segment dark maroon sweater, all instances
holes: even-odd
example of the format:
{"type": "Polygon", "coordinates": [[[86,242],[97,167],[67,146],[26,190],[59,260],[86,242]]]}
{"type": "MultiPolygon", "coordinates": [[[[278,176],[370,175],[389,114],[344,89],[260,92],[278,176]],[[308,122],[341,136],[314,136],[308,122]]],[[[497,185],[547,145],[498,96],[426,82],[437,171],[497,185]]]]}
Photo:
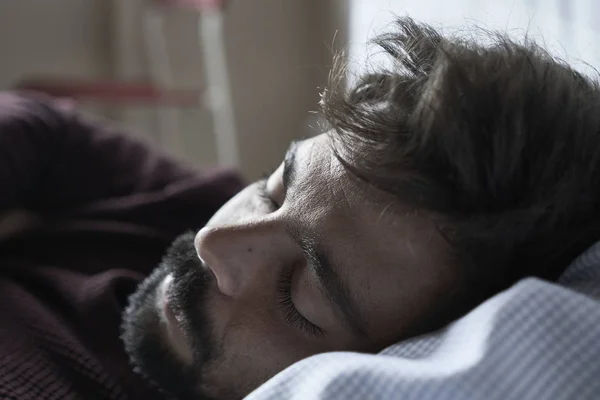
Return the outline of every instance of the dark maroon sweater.
{"type": "Polygon", "coordinates": [[[156,266],[167,246],[182,231],[200,228],[221,205],[241,188],[240,180],[232,172],[201,173],[171,160],[104,122],[79,115],[73,111],[43,99],[0,93],[0,214],[15,208],[30,209],[42,218],[42,226],[20,236],[0,242],[0,399],[157,399],[162,397],[133,372],[119,337],[121,313],[137,283],[156,266]]]}

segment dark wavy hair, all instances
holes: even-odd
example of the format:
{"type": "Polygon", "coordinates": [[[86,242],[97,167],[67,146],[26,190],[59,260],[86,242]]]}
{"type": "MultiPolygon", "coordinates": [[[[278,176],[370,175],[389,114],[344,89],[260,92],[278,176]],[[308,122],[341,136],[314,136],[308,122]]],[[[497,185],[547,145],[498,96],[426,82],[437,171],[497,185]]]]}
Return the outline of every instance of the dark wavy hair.
{"type": "Polygon", "coordinates": [[[528,275],[554,281],[575,257],[600,238],[600,94],[597,80],[582,75],[527,38],[519,43],[502,34],[476,30],[478,40],[444,36],[431,27],[408,18],[398,18],[393,32],[381,35],[374,40],[391,58],[393,66],[365,74],[348,89],[342,84],[346,66],[339,59],[331,74],[328,88],[322,93],[321,114],[333,132],[333,146],[337,157],[353,175],[419,209],[431,212],[451,248],[451,259],[462,272],[472,305],[528,275]]]}

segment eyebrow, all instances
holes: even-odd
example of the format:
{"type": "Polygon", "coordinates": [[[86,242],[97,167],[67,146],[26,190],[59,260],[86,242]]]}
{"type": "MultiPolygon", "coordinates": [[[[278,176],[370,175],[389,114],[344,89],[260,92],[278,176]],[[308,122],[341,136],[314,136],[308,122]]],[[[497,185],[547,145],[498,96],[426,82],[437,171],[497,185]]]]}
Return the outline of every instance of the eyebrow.
{"type": "MultiPolygon", "coordinates": [[[[361,317],[355,302],[353,300],[347,287],[336,272],[326,252],[321,249],[318,244],[317,236],[309,232],[305,229],[295,224],[288,225],[288,232],[301,249],[315,273],[321,285],[324,289],[325,294],[343,317],[344,321],[356,335],[363,337],[368,337],[366,325],[361,317]]],[[[284,159],[283,182],[286,191],[293,187],[296,182],[297,172],[297,165],[296,156],[300,141],[295,141],[290,144],[284,159]]]]}

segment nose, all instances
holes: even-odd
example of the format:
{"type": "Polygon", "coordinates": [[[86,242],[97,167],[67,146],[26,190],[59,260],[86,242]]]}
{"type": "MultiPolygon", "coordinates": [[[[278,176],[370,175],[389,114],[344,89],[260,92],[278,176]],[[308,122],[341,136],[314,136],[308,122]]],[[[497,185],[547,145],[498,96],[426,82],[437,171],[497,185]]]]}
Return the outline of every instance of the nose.
{"type": "Polygon", "coordinates": [[[199,257],[203,262],[213,273],[216,278],[219,290],[224,294],[231,297],[238,297],[249,291],[256,289],[256,284],[268,282],[270,278],[276,276],[275,271],[286,262],[291,262],[296,255],[295,247],[286,233],[281,224],[275,221],[262,221],[264,222],[212,227],[206,227],[200,230],[195,238],[195,246],[199,257]]]}

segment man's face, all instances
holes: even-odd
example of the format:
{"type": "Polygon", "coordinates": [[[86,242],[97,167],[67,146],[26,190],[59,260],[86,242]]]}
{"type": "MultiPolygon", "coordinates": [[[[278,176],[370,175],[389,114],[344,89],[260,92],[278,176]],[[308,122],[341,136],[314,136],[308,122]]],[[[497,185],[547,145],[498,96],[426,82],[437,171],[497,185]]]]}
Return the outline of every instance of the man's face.
{"type": "Polygon", "coordinates": [[[124,321],[124,338],[127,348],[140,371],[172,393],[199,398],[229,398],[242,397],[275,374],[296,361],[317,353],[329,351],[377,351],[410,334],[448,298],[453,286],[454,275],[445,262],[446,245],[430,218],[402,205],[387,195],[352,178],[333,155],[327,133],[292,145],[280,167],[264,181],[249,186],[223,206],[197,235],[184,236],[178,240],[161,266],[141,287],[133,297],[124,321]]]}

